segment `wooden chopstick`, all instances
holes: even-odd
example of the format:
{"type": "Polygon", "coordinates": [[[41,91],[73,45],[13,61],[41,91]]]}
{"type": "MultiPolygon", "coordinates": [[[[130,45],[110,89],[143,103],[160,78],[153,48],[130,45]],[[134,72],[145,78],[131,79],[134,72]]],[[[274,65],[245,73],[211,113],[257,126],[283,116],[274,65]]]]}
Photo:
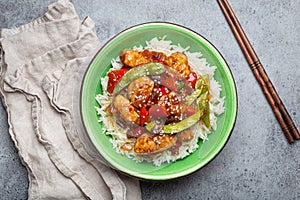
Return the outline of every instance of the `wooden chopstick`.
{"type": "Polygon", "coordinates": [[[254,50],[242,28],[232,9],[227,1],[228,0],[217,0],[224,15],[232,31],[235,36],[244,55],[250,67],[264,94],[272,109],[274,114],[278,121],[287,139],[290,144],[299,139],[300,135],[294,123],[285,107],[280,98],[272,83],[259,60],[254,50]]]}

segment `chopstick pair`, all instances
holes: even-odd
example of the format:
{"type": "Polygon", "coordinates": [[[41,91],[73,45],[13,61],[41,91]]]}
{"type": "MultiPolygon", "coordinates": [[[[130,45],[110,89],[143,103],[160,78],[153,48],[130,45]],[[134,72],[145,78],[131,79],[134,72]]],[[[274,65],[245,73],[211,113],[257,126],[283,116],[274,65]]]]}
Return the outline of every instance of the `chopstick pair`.
{"type": "Polygon", "coordinates": [[[259,60],[254,50],[244,32],[240,24],[227,0],[217,0],[222,11],[235,37],[238,42],[241,49],[251,69],[263,92],[266,98],[272,109],[275,116],[276,117],[287,140],[291,144],[296,140],[300,139],[300,135],[294,123],[275,89],[272,83],[259,60]]]}

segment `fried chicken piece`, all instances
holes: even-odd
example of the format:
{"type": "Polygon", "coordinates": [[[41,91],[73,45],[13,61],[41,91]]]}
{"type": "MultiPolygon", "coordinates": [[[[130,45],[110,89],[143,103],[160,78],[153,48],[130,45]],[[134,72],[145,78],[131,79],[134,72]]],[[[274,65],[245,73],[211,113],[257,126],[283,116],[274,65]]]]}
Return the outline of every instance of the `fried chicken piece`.
{"type": "Polygon", "coordinates": [[[174,135],[165,135],[167,134],[162,135],[158,134],[154,135],[151,135],[146,133],[137,138],[136,142],[134,146],[134,151],[137,153],[145,154],[150,153],[157,153],[165,150],[171,147],[176,143],[177,139],[178,138],[174,135]]]}
{"type": "Polygon", "coordinates": [[[182,53],[178,52],[174,53],[171,54],[171,55],[166,58],[165,57],[164,64],[165,64],[170,67],[178,73],[184,78],[186,78],[191,72],[190,67],[188,64],[188,59],[186,55],[182,53]]]}
{"type": "Polygon", "coordinates": [[[131,122],[137,124],[139,124],[139,114],[135,111],[134,107],[130,104],[130,102],[127,98],[120,94],[118,94],[114,99],[113,104],[116,109],[120,112],[122,119],[123,119],[127,122],[131,122]]]}
{"type": "Polygon", "coordinates": [[[173,115],[179,117],[181,115],[182,111],[182,103],[178,96],[175,92],[174,93],[173,91],[168,94],[163,95],[159,100],[158,103],[158,105],[160,105],[164,107],[169,115],[173,115]]]}
{"type": "Polygon", "coordinates": [[[144,76],[136,79],[128,86],[128,95],[131,102],[134,106],[139,108],[145,105],[150,97],[154,87],[154,83],[148,76],[144,76]]]}
{"type": "Polygon", "coordinates": [[[143,56],[142,52],[139,52],[134,50],[124,49],[120,54],[120,59],[124,65],[126,65],[130,67],[136,67],[136,66],[144,64],[150,62],[150,58],[147,58],[143,56]]]}

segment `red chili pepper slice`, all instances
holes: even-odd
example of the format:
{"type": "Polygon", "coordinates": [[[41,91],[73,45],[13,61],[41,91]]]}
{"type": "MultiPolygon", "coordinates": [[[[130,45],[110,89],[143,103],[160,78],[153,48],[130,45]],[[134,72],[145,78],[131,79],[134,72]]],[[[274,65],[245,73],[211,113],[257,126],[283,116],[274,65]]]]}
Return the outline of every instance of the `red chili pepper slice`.
{"type": "Polygon", "coordinates": [[[107,90],[110,93],[112,93],[115,87],[122,77],[129,69],[130,68],[124,67],[118,70],[113,70],[111,71],[107,74],[109,79],[108,81],[107,90]]]}
{"type": "Polygon", "coordinates": [[[142,126],[146,125],[145,124],[148,120],[149,115],[147,110],[146,107],[142,106],[140,109],[140,125],[142,126]]]}
{"type": "Polygon", "coordinates": [[[166,87],[164,86],[160,86],[160,91],[161,91],[163,95],[169,94],[170,92],[170,90],[166,87]]]}
{"type": "Polygon", "coordinates": [[[195,89],[195,85],[197,80],[197,74],[195,72],[191,72],[186,79],[189,83],[190,81],[190,83],[193,89],[194,87],[195,89]]]}

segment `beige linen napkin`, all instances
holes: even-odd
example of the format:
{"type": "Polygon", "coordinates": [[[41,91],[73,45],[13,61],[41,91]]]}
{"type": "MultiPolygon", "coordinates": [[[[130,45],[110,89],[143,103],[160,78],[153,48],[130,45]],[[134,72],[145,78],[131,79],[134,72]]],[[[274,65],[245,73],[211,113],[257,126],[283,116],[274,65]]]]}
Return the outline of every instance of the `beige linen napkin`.
{"type": "Polygon", "coordinates": [[[8,114],[9,132],[18,150],[20,157],[28,172],[29,184],[28,199],[141,199],[138,181],[117,173],[103,162],[89,140],[81,122],[79,112],[79,93],[83,75],[93,54],[99,45],[99,41],[95,33],[93,21],[88,17],[81,22],[78,17],[72,4],[67,0],[60,0],[48,7],[48,11],[41,17],[30,23],[14,29],[2,29],[0,42],[1,46],[1,72],[0,87],[3,102],[8,114]]]}

